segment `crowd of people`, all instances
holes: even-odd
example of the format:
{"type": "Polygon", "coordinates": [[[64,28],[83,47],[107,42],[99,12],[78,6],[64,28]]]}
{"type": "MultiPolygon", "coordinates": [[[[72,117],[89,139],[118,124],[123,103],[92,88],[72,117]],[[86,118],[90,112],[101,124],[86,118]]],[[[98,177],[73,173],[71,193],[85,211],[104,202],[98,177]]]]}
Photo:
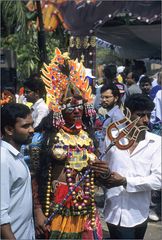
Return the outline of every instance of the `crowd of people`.
{"type": "Polygon", "coordinates": [[[35,74],[25,81],[19,95],[15,97],[8,97],[8,101],[1,101],[1,197],[1,229],[2,239],[103,239],[102,227],[95,197],[97,186],[102,188],[104,192],[104,204],[103,213],[110,235],[110,239],[143,239],[147,228],[149,213],[157,217],[156,221],[160,219],[161,185],[161,141],[162,121],[161,86],[162,72],[158,73],[157,82],[152,88],[153,80],[147,76],[144,65],[141,72],[134,66],[127,68],[123,66],[119,68],[113,64],[104,66],[103,73],[103,80],[100,86],[92,84],[94,76],[88,76],[83,64],[69,58],[66,54],[62,54],[60,50],[56,48],[54,57],[49,65],[45,64],[40,76],[35,74]]]}

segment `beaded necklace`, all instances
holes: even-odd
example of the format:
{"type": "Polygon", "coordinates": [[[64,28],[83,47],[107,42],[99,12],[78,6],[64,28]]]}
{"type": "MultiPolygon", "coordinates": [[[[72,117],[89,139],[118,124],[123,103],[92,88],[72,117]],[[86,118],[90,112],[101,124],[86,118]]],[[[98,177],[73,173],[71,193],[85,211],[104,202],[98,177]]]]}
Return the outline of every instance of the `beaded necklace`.
{"type": "Polygon", "coordinates": [[[89,160],[93,161],[96,157],[93,153],[94,149],[92,140],[89,137],[87,133],[83,130],[82,130],[77,134],[71,134],[66,132],[62,129],[60,129],[56,136],[58,142],[57,143],[53,145],[52,151],[55,158],[61,160],[67,158],[67,160],[71,168],[76,170],[80,172],[83,168],[88,166],[88,162],[89,160]]]}
{"type": "MultiPolygon", "coordinates": [[[[82,168],[88,167],[88,162],[89,160],[93,161],[95,159],[95,155],[93,153],[94,149],[92,140],[89,138],[87,133],[83,129],[77,134],[74,135],[66,132],[62,129],[56,135],[58,142],[53,146],[52,150],[54,155],[57,159],[62,159],[67,158],[67,162],[65,166],[66,180],[69,190],[69,195],[72,195],[73,209],[76,215],[89,214],[91,215],[91,226],[95,229],[95,214],[96,210],[94,196],[94,175],[93,171],[89,171],[89,173],[85,172],[82,168]]],[[[48,209],[47,214],[48,216],[49,211],[48,209]]]]}

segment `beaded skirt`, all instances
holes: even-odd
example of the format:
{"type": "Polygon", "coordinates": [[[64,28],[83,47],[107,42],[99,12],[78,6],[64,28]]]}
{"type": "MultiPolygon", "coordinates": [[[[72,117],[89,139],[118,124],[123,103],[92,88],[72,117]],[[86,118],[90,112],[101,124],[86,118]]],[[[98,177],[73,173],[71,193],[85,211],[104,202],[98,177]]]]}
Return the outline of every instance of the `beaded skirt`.
{"type": "MultiPolygon", "coordinates": [[[[66,196],[68,192],[68,186],[64,183],[59,183],[56,188],[55,190],[53,202],[51,203],[50,212],[56,211],[57,213],[52,220],[50,228],[51,232],[50,235],[50,239],[90,239],[94,240],[94,229],[95,231],[98,239],[101,240],[102,238],[102,229],[98,214],[96,211],[95,222],[95,230],[91,225],[91,206],[87,205],[82,209],[75,209],[73,201],[72,196],[69,196],[69,197],[63,205],[60,205],[60,204],[66,196]]],[[[82,187],[78,187],[75,191],[80,191],[82,187]]]]}

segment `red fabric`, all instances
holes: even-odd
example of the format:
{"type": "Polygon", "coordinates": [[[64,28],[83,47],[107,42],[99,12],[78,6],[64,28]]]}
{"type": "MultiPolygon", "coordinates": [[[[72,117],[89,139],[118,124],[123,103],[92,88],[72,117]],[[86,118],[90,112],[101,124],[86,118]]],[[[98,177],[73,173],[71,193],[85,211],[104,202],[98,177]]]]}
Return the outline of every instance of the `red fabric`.
{"type": "Polygon", "coordinates": [[[98,130],[102,130],[102,127],[103,123],[100,119],[96,119],[95,124],[95,129],[98,130]]]}
{"type": "MultiPolygon", "coordinates": [[[[69,189],[67,185],[63,184],[59,184],[56,189],[54,196],[54,201],[56,204],[60,204],[67,195],[69,191],[69,189]]],[[[72,200],[72,193],[68,198],[64,204],[64,206],[67,206],[65,207],[70,208],[70,206],[73,206],[74,204],[72,200]]],[[[78,192],[80,189],[78,186],[75,190],[75,192],[78,192]]]]}

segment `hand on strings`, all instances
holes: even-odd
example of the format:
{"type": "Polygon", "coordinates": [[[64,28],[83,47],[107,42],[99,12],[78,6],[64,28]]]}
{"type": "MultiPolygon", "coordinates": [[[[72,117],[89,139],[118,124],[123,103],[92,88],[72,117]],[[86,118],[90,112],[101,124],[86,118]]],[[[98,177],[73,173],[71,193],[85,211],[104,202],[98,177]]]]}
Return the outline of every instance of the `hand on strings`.
{"type": "Polygon", "coordinates": [[[110,172],[110,170],[107,163],[105,161],[95,160],[95,161],[90,163],[90,167],[93,171],[94,169],[94,172],[97,177],[101,174],[109,174],[110,172]]]}

